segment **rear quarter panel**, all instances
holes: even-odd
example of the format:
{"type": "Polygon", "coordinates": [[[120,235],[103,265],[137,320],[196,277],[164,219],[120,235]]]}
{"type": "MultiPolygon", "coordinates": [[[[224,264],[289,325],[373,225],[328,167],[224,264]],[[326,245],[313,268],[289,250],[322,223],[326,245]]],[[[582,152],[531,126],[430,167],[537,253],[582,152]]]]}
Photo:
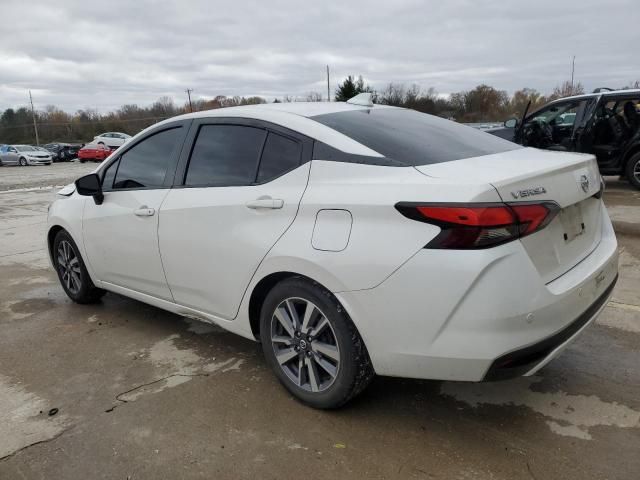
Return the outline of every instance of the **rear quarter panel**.
{"type": "Polygon", "coordinates": [[[289,271],[305,275],[321,283],[332,292],[375,288],[417,252],[440,231],[438,227],[408,219],[395,210],[395,204],[401,201],[431,202],[438,201],[498,201],[499,197],[493,187],[485,185],[464,185],[427,177],[411,167],[389,167],[315,160],[311,164],[310,179],[294,223],[274,246],[258,269],[254,278],[255,282],[274,272],[289,271]],[[323,209],[337,209],[350,211],[353,221],[347,247],[340,251],[325,251],[312,247],[312,237],[318,211],[323,209]]]}

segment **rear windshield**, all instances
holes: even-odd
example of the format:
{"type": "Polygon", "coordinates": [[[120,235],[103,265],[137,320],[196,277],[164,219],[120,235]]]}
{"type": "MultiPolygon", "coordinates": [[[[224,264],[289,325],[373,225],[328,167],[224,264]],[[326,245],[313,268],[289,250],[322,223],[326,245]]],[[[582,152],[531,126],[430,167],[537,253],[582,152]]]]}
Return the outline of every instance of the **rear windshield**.
{"type": "Polygon", "coordinates": [[[487,133],[444,119],[412,110],[397,108],[374,107],[368,110],[359,110],[319,115],[310,118],[351,138],[388,158],[409,166],[432,164],[498,153],[523,148],[516,144],[487,133]]]}

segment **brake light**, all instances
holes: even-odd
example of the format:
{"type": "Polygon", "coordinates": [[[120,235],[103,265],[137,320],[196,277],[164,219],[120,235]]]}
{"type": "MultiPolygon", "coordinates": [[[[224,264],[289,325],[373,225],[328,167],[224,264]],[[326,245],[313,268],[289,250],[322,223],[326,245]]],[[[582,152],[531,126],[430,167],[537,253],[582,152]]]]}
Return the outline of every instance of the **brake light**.
{"type": "Polygon", "coordinates": [[[555,216],[559,210],[559,206],[552,202],[507,204],[501,203],[459,204],[421,204],[401,202],[396,205],[398,211],[409,218],[439,226],[442,231],[424,247],[438,249],[474,249],[487,248],[505,243],[531,234],[545,227],[555,216]]]}

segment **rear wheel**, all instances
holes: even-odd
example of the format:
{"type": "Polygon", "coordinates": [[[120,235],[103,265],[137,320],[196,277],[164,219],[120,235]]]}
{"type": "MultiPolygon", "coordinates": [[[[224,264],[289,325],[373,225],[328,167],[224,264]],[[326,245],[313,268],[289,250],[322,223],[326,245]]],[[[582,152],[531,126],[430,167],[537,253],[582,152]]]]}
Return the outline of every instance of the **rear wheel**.
{"type": "Polygon", "coordinates": [[[632,156],[627,163],[626,168],[626,176],[629,182],[636,188],[640,189],[640,152],[632,156]]]}
{"type": "Polygon", "coordinates": [[[73,301],[80,304],[93,303],[99,300],[106,292],[96,287],[91,280],[77,246],[69,234],[62,229],[56,236],[54,240],[52,253],[57,273],[61,284],[65,292],[69,297],[73,301]]]}
{"type": "Polygon", "coordinates": [[[282,384],[296,397],[304,403],[316,408],[336,408],[344,404],[361,392],[370,382],[374,374],[365,345],[351,320],[335,297],[320,285],[300,277],[294,277],[277,284],[267,296],[261,310],[261,341],[266,360],[282,384]]]}

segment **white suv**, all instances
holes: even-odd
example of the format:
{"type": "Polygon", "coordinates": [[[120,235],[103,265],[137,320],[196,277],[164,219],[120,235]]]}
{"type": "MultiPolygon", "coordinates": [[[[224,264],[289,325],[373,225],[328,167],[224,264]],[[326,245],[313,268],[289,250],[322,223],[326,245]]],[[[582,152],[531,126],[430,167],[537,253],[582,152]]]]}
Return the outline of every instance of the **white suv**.
{"type": "Polygon", "coordinates": [[[602,199],[603,188],[594,156],[528,149],[460,124],[409,110],[370,104],[368,97],[350,103],[296,103],[247,106],[194,113],[167,120],[140,133],[91,174],[64,189],[49,210],[48,243],[52,261],[68,297],[81,304],[96,301],[108,290],[261,341],[266,359],[284,386],[307,404],[321,408],[338,407],[362,390],[374,375],[476,381],[532,374],[557,354],[601,312],[617,280],[617,242],[602,199]]]}

